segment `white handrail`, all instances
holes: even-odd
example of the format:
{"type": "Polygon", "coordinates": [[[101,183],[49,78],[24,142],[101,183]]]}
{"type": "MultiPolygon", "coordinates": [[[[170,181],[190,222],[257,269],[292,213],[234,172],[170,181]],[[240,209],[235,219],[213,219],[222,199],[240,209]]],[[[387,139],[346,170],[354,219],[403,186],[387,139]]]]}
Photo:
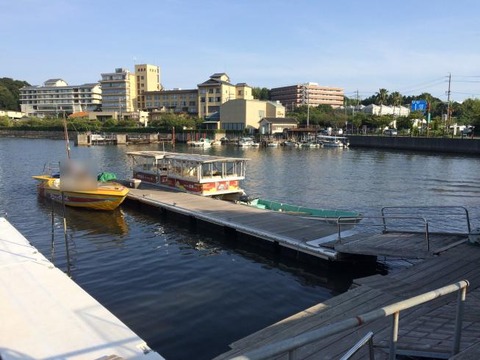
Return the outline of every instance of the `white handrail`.
{"type": "MultiPolygon", "coordinates": [[[[457,317],[455,329],[455,338],[452,353],[458,354],[461,334],[461,320],[463,316],[463,304],[465,300],[466,289],[469,284],[467,280],[463,280],[458,282],[402,301],[350,318],[323,327],[294,337],[263,346],[263,347],[249,351],[231,359],[236,360],[259,360],[286,353],[292,356],[294,350],[325,337],[336,334],[342,331],[354,328],[381,318],[396,314],[397,318],[400,311],[414,307],[448,294],[459,291],[459,299],[457,307],[457,317]]],[[[396,348],[396,338],[391,339],[390,354],[390,359],[394,359],[396,348]]]]}

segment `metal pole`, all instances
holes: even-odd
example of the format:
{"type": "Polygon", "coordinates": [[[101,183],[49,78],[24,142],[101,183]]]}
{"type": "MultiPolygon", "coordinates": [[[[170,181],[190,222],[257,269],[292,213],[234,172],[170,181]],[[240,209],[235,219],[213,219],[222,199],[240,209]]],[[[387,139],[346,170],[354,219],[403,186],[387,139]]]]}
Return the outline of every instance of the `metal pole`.
{"type": "Polygon", "coordinates": [[[55,249],[54,234],[54,225],[55,221],[54,212],[54,202],[51,198],[50,200],[51,204],[51,260],[53,264],[54,262],[55,249]]]}
{"type": "Polygon", "coordinates": [[[66,252],[67,268],[67,274],[70,278],[71,275],[70,267],[69,245],[68,243],[67,228],[66,211],[65,207],[65,203],[64,192],[61,192],[63,209],[63,222],[64,236],[66,252]]]}
{"type": "Polygon", "coordinates": [[[389,360],[395,360],[396,356],[396,350],[398,338],[399,315],[399,310],[393,314],[392,319],[392,329],[391,334],[390,345],[389,360]]]}
{"type": "Polygon", "coordinates": [[[429,234],[429,227],[428,222],[425,222],[425,229],[427,245],[427,252],[430,252],[429,234]]]}
{"type": "Polygon", "coordinates": [[[459,291],[457,299],[457,310],[456,314],[455,327],[454,342],[452,351],[452,355],[457,354],[460,350],[460,346],[462,327],[462,322],[464,310],[464,305],[466,297],[466,292],[467,288],[465,287],[459,291]]]}

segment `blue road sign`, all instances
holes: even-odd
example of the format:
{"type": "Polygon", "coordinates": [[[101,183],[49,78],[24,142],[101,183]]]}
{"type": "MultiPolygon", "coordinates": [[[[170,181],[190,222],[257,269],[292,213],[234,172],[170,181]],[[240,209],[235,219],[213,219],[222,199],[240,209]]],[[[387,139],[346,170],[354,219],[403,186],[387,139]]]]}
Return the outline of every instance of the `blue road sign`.
{"type": "Polygon", "coordinates": [[[411,111],[420,111],[425,112],[427,109],[427,101],[425,100],[413,100],[411,104],[411,111]]]}

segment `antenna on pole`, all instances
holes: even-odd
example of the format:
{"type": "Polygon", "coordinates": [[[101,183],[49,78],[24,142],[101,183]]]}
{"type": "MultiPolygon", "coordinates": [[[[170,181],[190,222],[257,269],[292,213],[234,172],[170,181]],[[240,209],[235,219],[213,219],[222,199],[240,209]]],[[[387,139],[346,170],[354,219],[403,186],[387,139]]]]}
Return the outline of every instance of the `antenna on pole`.
{"type": "MultiPolygon", "coordinates": [[[[451,88],[451,73],[449,73],[448,77],[448,81],[447,100],[447,111],[446,122],[446,126],[449,126],[450,124],[450,120],[451,106],[450,102],[451,88]]],[[[446,130],[448,133],[448,128],[446,130]]]]}

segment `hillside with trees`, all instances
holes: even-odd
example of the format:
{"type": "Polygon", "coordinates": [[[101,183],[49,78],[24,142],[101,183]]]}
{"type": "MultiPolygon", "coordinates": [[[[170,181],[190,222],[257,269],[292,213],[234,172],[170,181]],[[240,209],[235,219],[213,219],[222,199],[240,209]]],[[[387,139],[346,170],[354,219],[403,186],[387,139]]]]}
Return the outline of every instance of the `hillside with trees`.
{"type": "Polygon", "coordinates": [[[19,100],[20,90],[23,86],[29,86],[28,82],[18,80],[14,80],[10,78],[5,77],[0,79],[0,110],[11,110],[20,111],[20,104],[19,100]]]}

